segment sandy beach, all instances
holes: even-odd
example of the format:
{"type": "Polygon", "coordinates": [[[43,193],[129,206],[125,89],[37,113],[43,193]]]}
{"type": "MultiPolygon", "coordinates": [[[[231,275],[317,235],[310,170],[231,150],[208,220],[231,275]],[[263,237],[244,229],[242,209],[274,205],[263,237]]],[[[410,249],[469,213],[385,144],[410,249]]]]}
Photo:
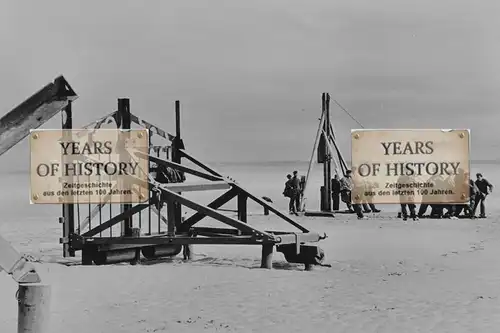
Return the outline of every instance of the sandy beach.
{"type": "MultiPolygon", "coordinates": [[[[274,270],[260,270],[260,246],[197,246],[195,260],[184,264],[180,257],[173,260],[135,266],[125,264],[102,267],[86,267],[63,264],[56,239],[31,252],[28,239],[14,245],[22,251],[29,252],[44,263],[36,263],[45,282],[52,284],[53,291],[51,324],[53,332],[227,332],[425,332],[495,332],[500,322],[500,269],[497,258],[500,247],[500,229],[496,218],[473,220],[424,220],[406,223],[386,213],[364,221],[356,220],[355,216],[339,215],[334,219],[298,217],[305,226],[330,236],[320,244],[327,254],[326,263],[332,267],[317,267],[311,272],[303,272],[303,266],[286,263],[281,253],[275,253],[274,270]]],[[[0,277],[0,326],[3,332],[14,332],[16,327],[17,304],[15,299],[16,283],[3,273],[0,277]]],[[[250,220],[255,226],[278,226],[276,217],[256,214],[250,220]]],[[[22,237],[33,239],[40,237],[33,223],[34,232],[22,237]]]]}

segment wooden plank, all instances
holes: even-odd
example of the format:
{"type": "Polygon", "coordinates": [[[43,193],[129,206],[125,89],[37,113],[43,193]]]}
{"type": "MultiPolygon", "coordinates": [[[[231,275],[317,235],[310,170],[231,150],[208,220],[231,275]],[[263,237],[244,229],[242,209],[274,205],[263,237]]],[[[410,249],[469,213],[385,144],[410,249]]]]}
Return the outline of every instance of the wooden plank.
{"type": "Polygon", "coordinates": [[[263,200],[260,198],[253,195],[238,184],[233,184],[234,187],[247,194],[247,196],[264,207],[266,207],[272,212],[305,233],[309,232],[309,230],[299,224],[281,212],[276,208],[263,200]]]}
{"type": "Polygon", "coordinates": [[[199,191],[220,190],[224,190],[232,188],[227,182],[223,181],[215,181],[208,183],[194,183],[196,184],[176,183],[164,184],[160,186],[160,187],[176,192],[192,192],[199,191]]]}
{"type": "Polygon", "coordinates": [[[0,156],[29,135],[30,131],[39,127],[58,113],[68,105],[69,101],[73,101],[78,97],[63,77],[60,76],[30,97],[1,118],[0,119],[0,156]]]}
{"type": "Polygon", "coordinates": [[[223,245],[227,244],[252,245],[261,245],[264,243],[277,243],[274,238],[265,239],[267,238],[258,239],[253,236],[232,236],[210,237],[193,237],[183,236],[169,237],[165,237],[142,237],[138,238],[128,237],[99,237],[87,239],[84,242],[96,245],[100,247],[104,246],[109,249],[112,249],[114,244],[121,244],[140,245],[144,246],[151,245],[159,245],[166,244],[170,245],[181,244],[194,244],[207,245],[212,244],[223,245]]]}

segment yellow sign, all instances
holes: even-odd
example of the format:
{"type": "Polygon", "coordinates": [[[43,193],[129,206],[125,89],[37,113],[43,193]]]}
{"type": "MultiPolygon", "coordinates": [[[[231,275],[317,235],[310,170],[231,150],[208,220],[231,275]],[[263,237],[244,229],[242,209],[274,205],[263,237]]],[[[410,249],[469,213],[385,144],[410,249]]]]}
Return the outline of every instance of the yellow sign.
{"type": "Polygon", "coordinates": [[[353,203],[402,204],[418,204],[422,203],[437,204],[459,204],[469,202],[469,146],[470,134],[469,130],[415,130],[408,130],[353,130],[351,134],[352,138],[352,176],[353,182],[352,197],[353,203]]]}
{"type": "Polygon", "coordinates": [[[148,183],[149,161],[136,156],[135,151],[149,155],[148,129],[136,130],[96,129],[98,130],[32,130],[30,134],[31,166],[30,170],[31,196],[31,202],[36,204],[89,203],[141,203],[147,201],[149,190],[148,183]]]}

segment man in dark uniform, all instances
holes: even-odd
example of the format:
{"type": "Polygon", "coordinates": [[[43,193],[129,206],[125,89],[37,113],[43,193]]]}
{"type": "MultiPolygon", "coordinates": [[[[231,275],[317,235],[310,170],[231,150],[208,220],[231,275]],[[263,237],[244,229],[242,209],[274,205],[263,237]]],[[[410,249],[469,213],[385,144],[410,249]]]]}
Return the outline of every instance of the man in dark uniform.
{"type": "Polygon", "coordinates": [[[457,205],[456,211],[455,212],[455,216],[458,217],[463,210],[466,215],[466,216],[470,218],[474,218],[473,210],[475,205],[475,201],[478,191],[479,191],[475,183],[472,179],[469,179],[468,184],[469,182],[469,202],[465,204],[461,205],[457,205]]]}
{"type": "Polygon", "coordinates": [[[486,179],[485,179],[481,173],[477,173],[476,175],[476,179],[475,183],[479,191],[478,192],[476,197],[476,201],[473,210],[473,214],[475,217],[475,213],[478,205],[480,205],[480,218],[486,218],[485,205],[485,200],[487,196],[491,193],[493,189],[493,185],[486,179]]]}
{"type": "Polygon", "coordinates": [[[298,176],[298,171],[293,171],[293,178],[292,176],[293,187],[295,191],[295,210],[296,212],[300,212],[301,211],[300,207],[301,191],[301,185],[300,180],[298,176]]]}
{"type": "Polygon", "coordinates": [[[340,198],[340,182],[338,174],[335,174],[335,175],[331,182],[332,193],[333,205],[333,209],[334,211],[339,210],[340,198]]]}
{"type": "Polygon", "coordinates": [[[285,184],[285,188],[283,194],[284,196],[289,198],[289,213],[292,214],[298,215],[296,209],[296,192],[294,188],[294,184],[292,176],[289,173],[287,176],[287,180],[285,184]]]}

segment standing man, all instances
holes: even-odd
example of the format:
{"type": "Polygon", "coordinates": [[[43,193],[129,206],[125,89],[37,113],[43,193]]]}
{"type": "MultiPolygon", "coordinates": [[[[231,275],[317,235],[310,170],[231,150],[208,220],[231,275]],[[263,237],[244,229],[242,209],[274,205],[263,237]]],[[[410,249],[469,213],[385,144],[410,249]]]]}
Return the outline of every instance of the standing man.
{"type": "Polygon", "coordinates": [[[301,184],[300,180],[298,176],[298,171],[293,171],[293,178],[292,176],[293,187],[295,191],[295,210],[296,212],[300,212],[301,211],[300,207],[301,197],[301,184]]]}
{"type": "Polygon", "coordinates": [[[351,170],[347,170],[345,176],[340,181],[340,185],[341,199],[347,206],[350,213],[355,212],[360,220],[361,219],[364,218],[363,212],[362,212],[360,204],[352,204],[352,200],[351,196],[353,187],[352,174],[351,170]]]}
{"type": "Polygon", "coordinates": [[[340,196],[340,191],[341,187],[340,180],[338,174],[335,174],[335,175],[331,182],[332,194],[333,204],[333,208],[334,212],[339,210],[340,196]]]}
{"type": "Polygon", "coordinates": [[[475,213],[478,205],[480,205],[480,218],[486,218],[485,205],[485,200],[487,196],[487,195],[491,193],[493,189],[493,185],[486,179],[485,179],[481,173],[477,173],[476,175],[476,179],[475,183],[479,191],[477,195],[475,204],[473,210],[473,214],[471,215],[475,216],[475,213]]]}
{"type": "Polygon", "coordinates": [[[294,187],[292,175],[288,174],[287,175],[287,180],[285,183],[285,188],[283,194],[284,196],[289,198],[289,213],[292,214],[298,215],[296,209],[296,196],[294,193],[294,187]]]}
{"type": "Polygon", "coordinates": [[[470,218],[474,218],[473,210],[475,205],[475,200],[477,196],[478,190],[478,189],[475,183],[472,179],[468,179],[469,191],[469,202],[465,204],[461,205],[457,205],[457,209],[455,211],[455,217],[459,217],[462,210],[464,211],[465,215],[466,216],[470,218]]]}

